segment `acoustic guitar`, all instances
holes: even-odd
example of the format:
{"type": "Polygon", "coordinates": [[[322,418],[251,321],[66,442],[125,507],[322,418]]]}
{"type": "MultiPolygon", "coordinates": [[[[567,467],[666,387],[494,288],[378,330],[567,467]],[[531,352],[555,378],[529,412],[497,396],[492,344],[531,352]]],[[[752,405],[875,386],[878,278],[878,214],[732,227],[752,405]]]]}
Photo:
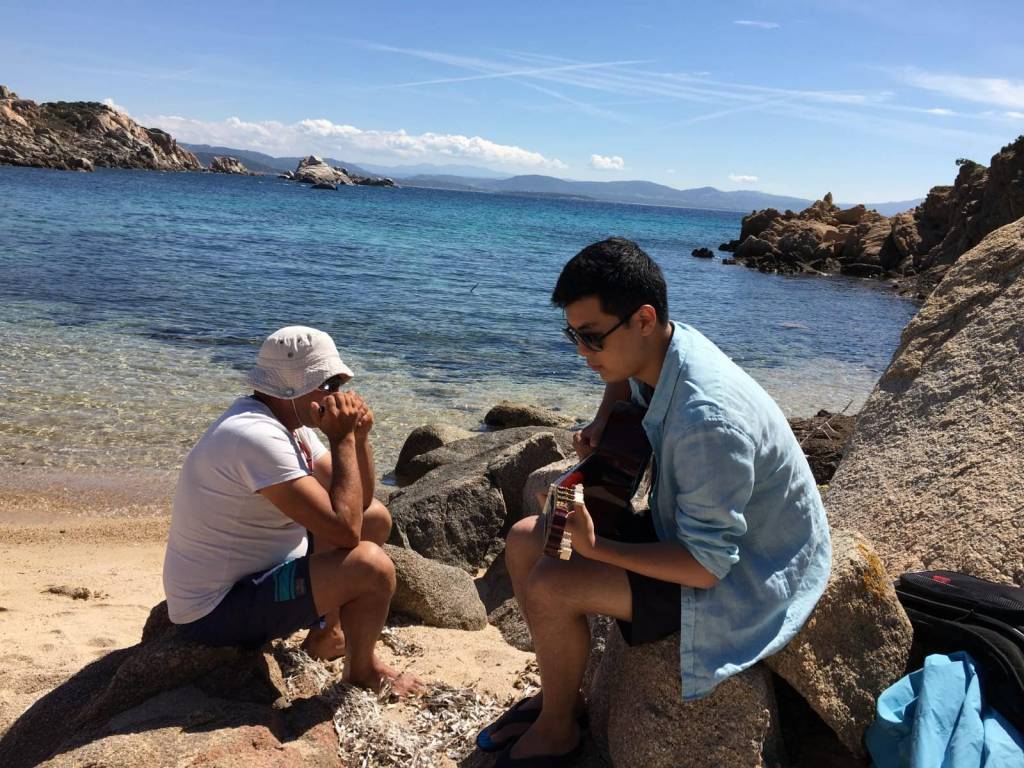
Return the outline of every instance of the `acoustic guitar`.
{"type": "Polygon", "coordinates": [[[632,514],[632,499],[640,484],[651,454],[651,447],[641,423],[646,409],[627,401],[618,401],[614,405],[598,446],[592,454],[570,469],[550,486],[543,513],[545,524],[545,554],[568,561],[572,554],[571,535],[565,529],[566,518],[578,501],[584,502],[593,520],[597,535],[615,539],[626,515],[632,514]]]}

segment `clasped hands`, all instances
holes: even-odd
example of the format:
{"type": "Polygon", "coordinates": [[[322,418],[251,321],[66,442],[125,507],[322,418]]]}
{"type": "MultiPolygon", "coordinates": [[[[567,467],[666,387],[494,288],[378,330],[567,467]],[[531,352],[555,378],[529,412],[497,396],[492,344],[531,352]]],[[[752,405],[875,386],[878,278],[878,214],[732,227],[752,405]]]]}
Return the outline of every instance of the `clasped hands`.
{"type": "Polygon", "coordinates": [[[358,440],[365,440],[374,425],[374,414],[363,398],[353,391],[329,393],[319,404],[312,403],[311,414],[313,425],[323,431],[329,440],[342,440],[351,434],[358,440]]]}

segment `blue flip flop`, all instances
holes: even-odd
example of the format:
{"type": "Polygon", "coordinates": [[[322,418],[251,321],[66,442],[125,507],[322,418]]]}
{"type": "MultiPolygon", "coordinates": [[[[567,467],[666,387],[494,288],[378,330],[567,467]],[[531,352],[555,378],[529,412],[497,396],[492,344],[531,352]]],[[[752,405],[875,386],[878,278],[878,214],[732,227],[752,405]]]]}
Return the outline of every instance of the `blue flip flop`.
{"type": "Polygon", "coordinates": [[[515,704],[492,723],[479,732],[476,738],[477,747],[484,752],[490,753],[499,752],[507,748],[517,740],[521,734],[517,734],[497,742],[491,738],[491,732],[498,730],[510,725],[522,723],[531,724],[537,720],[542,709],[538,707],[525,710],[520,708],[534,697],[526,697],[515,704]]]}

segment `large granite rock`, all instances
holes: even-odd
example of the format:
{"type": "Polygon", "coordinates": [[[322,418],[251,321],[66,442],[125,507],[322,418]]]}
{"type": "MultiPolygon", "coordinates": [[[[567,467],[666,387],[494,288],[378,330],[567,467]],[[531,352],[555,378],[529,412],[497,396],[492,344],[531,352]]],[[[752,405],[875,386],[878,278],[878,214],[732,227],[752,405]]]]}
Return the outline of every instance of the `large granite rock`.
{"type": "Polygon", "coordinates": [[[608,632],[606,638],[595,638],[604,650],[591,655],[597,662],[586,678],[585,690],[594,738],[605,750],[613,766],[643,766],[647,768],[703,768],[754,768],[776,764],[779,751],[776,708],[770,672],[760,664],[721,683],[710,696],[694,702],[682,702],[679,669],[679,634],[675,634],[663,640],[634,648],[627,647],[615,625],[606,622],[593,625],[608,632]]]}
{"type": "Polygon", "coordinates": [[[468,630],[481,630],[487,626],[487,615],[471,576],[463,570],[425,558],[411,550],[385,544],[385,550],[395,564],[397,587],[391,603],[391,609],[412,617],[429,626],[468,630]]]}
{"type": "Polygon", "coordinates": [[[899,349],[859,415],[855,433],[827,494],[826,504],[832,524],[860,531],[872,541],[891,574],[921,568],[947,568],[998,581],[1024,583],[1024,528],[1019,520],[1024,493],[1024,355],[1024,223],[1023,219],[998,229],[957,261],[903,333],[899,349]]]}
{"type": "Polygon", "coordinates": [[[0,95],[0,164],[40,167],[69,170],[92,170],[93,166],[163,170],[198,170],[202,167],[195,155],[179,146],[169,134],[159,129],[142,127],[127,115],[104,104],[93,102],[57,102],[38,104],[32,100],[22,99],[5,87],[0,95]]]}
{"type": "Polygon", "coordinates": [[[570,432],[556,428],[532,427],[518,427],[494,432],[470,433],[470,437],[447,442],[437,448],[414,455],[404,463],[403,476],[407,484],[414,482],[429,472],[442,466],[459,462],[491,452],[507,448],[540,433],[551,433],[565,454],[572,451],[572,436],[570,432]]]}
{"type": "Polygon", "coordinates": [[[766,660],[766,665],[789,683],[835,733],[848,750],[856,755],[864,755],[863,734],[875,717],[875,703],[880,693],[904,675],[913,638],[912,627],[896,596],[891,577],[865,538],[855,533],[833,530],[833,567],[826,590],[805,626],[783,650],[766,660]]]}
{"type": "Polygon", "coordinates": [[[414,483],[401,489],[390,498],[393,525],[390,543],[412,549],[427,557],[474,572],[487,564],[500,549],[502,535],[522,513],[522,489],[531,471],[565,456],[564,442],[568,439],[538,427],[487,433],[442,447],[416,458],[414,462],[441,451],[448,451],[445,461],[414,483]]]}
{"type": "Polygon", "coordinates": [[[484,423],[494,429],[503,429],[526,426],[571,427],[575,424],[576,420],[563,414],[531,404],[507,401],[502,401],[487,412],[484,418],[484,423]]]}
{"type": "Polygon", "coordinates": [[[410,466],[410,462],[415,458],[434,449],[455,441],[472,437],[473,433],[463,428],[445,424],[429,424],[418,427],[411,432],[403,444],[398,457],[394,472],[397,483],[401,486],[407,485],[419,479],[422,474],[417,474],[410,466]]]}
{"type": "Polygon", "coordinates": [[[284,713],[269,707],[219,698],[193,688],[185,687],[163,693],[110,719],[100,728],[75,735],[51,745],[58,747],[51,758],[41,763],[19,761],[3,762],[5,768],[36,766],[47,768],[117,767],[122,768],[177,768],[182,765],[200,768],[342,768],[331,708],[320,699],[299,702],[284,713]]]}
{"type": "Polygon", "coordinates": [[[139,645],[107,654],[40,699],[12,725],[0,740],[0,763],[7,768],[44,764],[52,768],[88,765],[115,765],[129,768],[172,765],[304,765],[337,766],[337,738],[331,725],[332,711],[323,701],[292,701],[295,692],[285,684],[275,646],[254,650],[206,647],[182,641],[167,617],[166,606],[163,602],[152,610],[139,645]]]}

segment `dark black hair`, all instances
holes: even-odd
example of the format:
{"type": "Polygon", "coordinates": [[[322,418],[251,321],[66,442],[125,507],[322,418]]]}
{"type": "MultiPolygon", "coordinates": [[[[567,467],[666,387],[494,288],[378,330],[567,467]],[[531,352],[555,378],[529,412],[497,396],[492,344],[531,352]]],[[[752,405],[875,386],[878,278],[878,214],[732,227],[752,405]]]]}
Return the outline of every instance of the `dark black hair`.
{"type": "Polygon", "coordinates": [[[551,301],[555,306],[563,308],[580,299],[590,296],[597,296],[603,311],[624,319],[643,305],[650,304],[656,311],[658,322],[664,324],[668,322],[668,305],[666,284],[661,268],[634,242],[618,236],[585,247],[565,265],[552,292],[551,301]]]}

